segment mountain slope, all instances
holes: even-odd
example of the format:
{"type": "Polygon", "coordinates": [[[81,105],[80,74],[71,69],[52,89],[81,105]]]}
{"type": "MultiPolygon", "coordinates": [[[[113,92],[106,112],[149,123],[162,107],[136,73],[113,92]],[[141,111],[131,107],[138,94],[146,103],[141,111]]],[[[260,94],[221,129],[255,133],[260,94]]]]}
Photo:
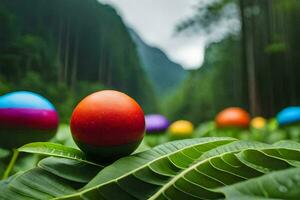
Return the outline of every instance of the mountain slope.
{"type": "Polygon", "coordinates": [[[0,21],[1,25],[0,42],[0,80],[5,79],[9,88],[1,92],[23,89],[35,91],[50,98],[58,106],[62,106],[61,114],[65,114],[65,109],[71,109],[78,100],[93,91],[106,88],[117,89],[127,93],[138,101],[142,105],[146,112],[155,112],[156,106],[154,91],[140,62],[136,47],[121,18],[112,7],[100,4],[97,0],[25,0],[0,0],[0,21]],[[66,106],[67,98],[70,98],[71,105],[66,106]],[[60,91],[61,87],[65,91],[60,91]]]}
{"type": "Polygon", "coordinates": [[[182,66],[178,64],[171,61],[163,51],[157,48],[150,46],[143,41],[137,33],[133,29],[129,29],[130,34],[137,46],[138,53],[142,64],[150,79],[155,88],[155,89],[158,94],[163,94],[167,92],[173,91],[183,81],[186,76],[186,71],[182,67],[182,66]]]}

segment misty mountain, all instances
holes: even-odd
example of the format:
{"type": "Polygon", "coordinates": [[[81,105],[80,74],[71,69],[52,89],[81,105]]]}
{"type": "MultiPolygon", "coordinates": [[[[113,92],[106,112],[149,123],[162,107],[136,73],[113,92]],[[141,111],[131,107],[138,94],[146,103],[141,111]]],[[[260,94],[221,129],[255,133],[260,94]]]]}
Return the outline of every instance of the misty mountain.
{"type": "Polygon", "coordinates": [[[158,94],[162,94],[173,91],[175,89],[180,85],[185,78],[187,73],[182,66],[170,60],[164,52],[158,48],[149,45],[145,43],[142,39],[134,30],[129,28],[130,34],[137,46],[137,50],[140,58],[141,63],[149,77],[151,82],[155,89],[158,94]]]}

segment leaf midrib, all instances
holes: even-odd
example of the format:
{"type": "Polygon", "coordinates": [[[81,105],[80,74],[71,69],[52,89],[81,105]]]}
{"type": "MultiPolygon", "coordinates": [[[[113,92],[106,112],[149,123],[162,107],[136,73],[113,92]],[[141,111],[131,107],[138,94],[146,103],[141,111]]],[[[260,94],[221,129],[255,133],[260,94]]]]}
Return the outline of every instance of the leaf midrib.
{"type": "MultiPolygon", "coordinates": [[[[259,151],[263,154],[270,157],[283,161],[288,163],[287,160],[283,159],[279,157],[274,157],[276,156],[269,155],[262,151],[262,150],[269,149],[275,149],[273,150],[281,149],[285,149],[294,150],[296,149],[286,148],[288,147],[282,148],[283,147],[279,148],[273,147],[274,148],[266,147],[261,147],[263,148],[256,149],[252,148],[241,150],[234,151],[230,152],[225,152],[221,154],[210,157],[200,161],[201,162],[193,163],[192,162],[191,166],[182,171],[181,171],[175,176],[167,183],[163,186],[151,197],[147,200],[154,200],[161,195],[164,194],[164,191],[171,186],[175,184],[175,182],[185,175],[189,172],[193,170],[197,170],[197,167],[203,163],[209,161],[214,158],[219,157],[221,157],[226,154],[229,154],[237,152],[241,152],[251,150],[259,151]]],[[[208,188],[206,189],[209,190],[214,191],[208,188]]],[[[298,151],[300,150],[295,150],[298,151]]]]}
{"type": "MultiPolygon", "coordinates": [[[[146,164],[143,165],[115,179],[112,179],[112,180],[90,188],[74,194],[64,196],[64,197],[61,198],[67,198],[75,196],[81,196],[85,193],[99,188],[104,185],[115,182],[118,184],[118,180],[119,180],[132,174],[155,162],[156,161],[163,159],[186,149],[192,148],[199,145],[204,145],[208,143],[219,142],[217,141],[222,141],[221,139],[219,140],[214,140],[206,142],[200,143],[192,144],[181,149],[179,149],[170,153],[171,154],[167,154],[156,159],[154,159],[146,164]]],[[[227,139],[228,143],[226,144],[228,144],[237,140],[233,138],[232,138],[223,138],[223,141],[227,141],[225,140],[227,139]]],[[[52,200],[61,199],[60,197],[59,198],[55,198],[52,200]]]]}

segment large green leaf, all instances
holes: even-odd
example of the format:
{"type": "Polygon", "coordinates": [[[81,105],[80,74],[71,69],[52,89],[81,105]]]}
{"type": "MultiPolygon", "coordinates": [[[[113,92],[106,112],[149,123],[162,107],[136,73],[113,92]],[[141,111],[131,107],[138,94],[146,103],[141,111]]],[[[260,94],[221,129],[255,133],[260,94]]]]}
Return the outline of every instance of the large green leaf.
{"type": "Polygon", "coordinates": [[[284,140],[277,142],[274,144],[272,145],[278,147],[282,147],[294,149],[300,149],[300,143],[294,141],[288,140],[284,140]]]}
{"type": "Polygon", "coordinates": [[[39,162],[38,166],[47,171],[52,173],[59,177],[72,181],[80,183],[87,183],[103,168],[101,167],[89,164],[85,162],[63,158],[49,157],[44,159],[39,162]]]}
{"type": "Polygon", "coordinates": [[[70,147],[65,146],[60,144],[47,142],[36,142],[34,143],[30,143],[18,148],[18,151],[22,152],[38,154],[49,156],[51,156],[65,158],[76,160],[90,164],[98,166],[102,166],[98,164],[87,160],[85,154],[81,151],[77,149],[70,147]]]}
{"type": "Polygon", "coordinates": [[[68,181],[58,177],[38,167],[31,170],[25,172],[21,174],[18,174],[8,180],[0,182],[0,199],[7,200],[22,200],[45,199],[49,199],[70,193],[74,193],[76,191],[69,185],[72,184],[68,181]]]}
{"type": "Polygon", "coordinates": [[[94,199],[100,194],[107,199],[112,199],[120,197],[135,198],[142,199],[151,197],[154,193],[165,186],[174,177],[181,171],[186,168],[201,156],[205,152],[222,145],[235,141],[235,139],[229,138],[201,138],[203,139],[198,139],[177,141],[158,146],[151,150],[145,152],[121,159],[103,170],[85,187],[83,191],[72,196],[66,197],[71,199],[82,198],[89,198],[94,199]]]}
{"type": "MultiPolygon", "coordinates": [[[[159,146],[153,149],[124,158],[121,159],[114,164],[111,168],[107,167],[104,173],[106,175],[104,179],[102,179],[103,175],[101,175],[101,181],[105,183],[109,182],[120,176],[131,175],[129,174],[137,170],[136,174],[140,174],[140,178],[145,178],[145,181],[150,180],[154,183],[158,183],[162,181],[166,178],[182,169],[179,168],[187,165],[194,160],[189,158],[197,158],[202,155],[201,148],[202,146],[204,151],[214,148],[217,146],[229,143],[235,141],[235,139],[229,138],[205,138],[201,139],[195,139],[179,141],[174,142],[159,146]],[[157,179],[153,179],[151,171],[148,167],[149,163],[153,163],[152,168],[158,170],[162,167],[164,167],[167,173],[171,175],[158,175],[157,179]],[[185,162],[184,163],[177,159],[178,156],[184,158],[185,162]],[[175,162],[183,166],[177,166],[172,162],[175,162]],[[139,168],[146,170],[139,171],[139,168]],[[149,173],[147,176],[147,170],[149,173]],[[160,179],[161,176],[164,179],[160,179]]],[[[53,165],[50,170],[51,175],[55,175],[59,180],[64,179],[70,180],[70,176],[63,177],[57,172],[61,169],[54,167],[55,171],[53,171],[53,165]]],[[[35,187],[31,187],[33,191],[29,190],[27,191],[26,195],[32,197],[31,193],[35,193],[37,189],[35,187]]],[[[9,184],[8,188],[22,177],[25,175],[22,174],[9,184]]],[[[101,195],[95,193],[95,199],[100,199],[101,195]]],[[[46,199],[49,197],[45,196],[41,196],[36,199],[46,199]]],[[[130,186],[130,184],[126,183],[127,179],[124,179],[123,184],[130,186]]],[[[95,178],[91,183],[95,182],[100,179],[95,178]]],[[[139,188],[143,191],[143,186],[139,188]]],[[[119,193],[111,193],[111,195],[117,194],[119,193]]],[[[9,190],[10,194],[13,191],[9,190]]],[[[66,192],[65,196],[66,195],[70,192],[66,192]]],[[[40,163],[41,166],[44,161],[40,163]]],[[[49,184],[45,182],[44,185],[49,184]]],[[[78,194],[75,191],[74,194],[78,194]]],[[[158,185],[161,186],[161,183],[158,185]]],[[[61,195],[56,196],[60,197],[61,195]]],[[[83,174],[86,172],[82,172],[83,174]]],[[[134,189],[138,192],[138,190],[134,189]]]]}
{"type": "Polygon", "coordinates": [[[206,139],[176,151],[176,149],[171,150],[172,146],[176,146],[175,142],[160,146],[144,153],[122,159],[104,169],[86,186],[79,192],[71,195],[59,198],[58,199],[116,199],[219,199],[225,198],[223,193],[217,189],[256,178],[273,171],[286,169],[294,167],[289,161],[291,159],[285,159],[281,157],[277,157],[264,152],[274,148],[270,145],[254,142],[249,142],[219,139],[213,141],[206,139]],[[153,159],[146,159],[153,156],[157,157],[153,159]],[[159,154],[155,154],[156,151],[164,153],[159,154]],[[129,167],[132,163],[133,167],[129,167]]]}
{"type": "Polygon", "coordinates": [[[200,158],[202,160],[215,156],[228,152],[238,152],[245,149],[256,148],[270,147],[270,145],[258,142],[252,141],[237,141],[235,142],[234,142],[224,145],[214,148],[211,150],[204,153],[200,158]]]}
{"type": "Polygon", "coordinates": [[[38,163],[38,167],[32,169],[25,172],[21,172],[11,177],[7,180],[0,182],[0,199],[8,199],[6,200],[14,199],[18,200],[27,199],[50,199],[55,197],[62,196],[68,194],[75,193],[77,188],[79,188],[92,179],[102,168],[98,166],[92,165],[85,162],[63,158],[53,157],[49,157],[42,160],[38,163]]]}
{"type": "Polygon", "coordinates": [[[300,168],[292,168],[270,173],[257,178],[255,178],[239,183],[221,188],[218,189],[218,191],[224,193],[227,199],[234,200],[249,200],[256,199],[254,200],[289,199],[299,199],[300,195],[300,189],[299,191],[300,183],[300,168]]]}
{"type": "Polygon", "coordinates": [[[92,187],[100,183],[101,184],[115,179],[116,178],[122,177],[138,171],[142,169],[150,169],[156,172],[160,175],[168,177],[171,176],[190,164],[196,159],[200,157],[203,152],[214,148],[220,145],[235,141],[235,139],[229,138],[204,138],[200,139],[191,139],[167,143],[163,145],[158,146],[149,151],[143,152],[135,155],[120,159],[112,165],[106,168],[93,180],[89,183],[87,187],[92,187]],[[163,169],[162,171],[159,169],[163,169]]]}
{"type": "Polygon", "coordinates": [[[170,142],[146,151],[122,158],[101,170],[83,189],[76,190],[72,183],[77,182],[81,184],[90,180],[100,168],[96,168],[92,174],[85,172],[91,167],[98,167],[81,161],[62,158],[46,158],[39,163],[39,167],[14,177],[7,183],[0,183],[0,196],[9,199],[20,199],[24,196],[28,199],[82,199],[86,200],[111,199],[172,199],[176,200],[187,199],[293,199],[300,199],[300,193],[297,189],[300,181],[299,177],[300,147],[297,143],[286,141],[272,145],[255,142],[240,141],[230,138],[203,138],[170,142]],[[29,181],[40,178],[47,181],[37,181],[38,185],[29,181]],[[55,188],[47,187],[47,185],[59,185],[59,191],[55,188]],[[77,166],[78,163],[85,164],[77,166]]]}

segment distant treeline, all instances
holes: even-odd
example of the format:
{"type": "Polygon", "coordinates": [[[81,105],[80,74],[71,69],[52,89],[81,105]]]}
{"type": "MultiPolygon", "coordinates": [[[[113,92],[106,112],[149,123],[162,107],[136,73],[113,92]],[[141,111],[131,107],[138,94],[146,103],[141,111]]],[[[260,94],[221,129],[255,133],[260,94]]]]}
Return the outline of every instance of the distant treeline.
{"type": "Polygon", "coordinates": [[[136,47],[131,38],[126,27],[113,8],[101,4],[96,0],[13,0],[0,0],[0,94],[14,90],[29,90],[38,92],[47,97],[57,106],[63,121],[67,121],[73,108],[80,99],[91,92],[106,88],[114,88],[127,93],[137,99],[146,112],[157,110],[156,97],[138,58],[136,47]]]}
{"type": "Polygon", "coordinates": [[[185,21],[178,26],[178,31],[189,30],[199,30],[217,31],[218,27],[220,21],[233,16],[224,12],[233,12],[232,8],[237,8],[237,17],[241,24],[241,31],[227,36],[222,42],[214,43],[207,47],[206,52],[204,65],[200,69],[195,71],[191,74],[177,94],[166,103],[165,111],[171,119],[184,118],[191,120],[197,123],[202,121],[211,119],[221,110],[229,106],[240,106],[249,110],[253,116],[260,115],[267,117],[272,117],[284,107],[292,105],[300,105],[300,12],[300,0],[217,0],[209,3],[204,7],[200,5],[197,14],[192,18],[185,21]]]}

